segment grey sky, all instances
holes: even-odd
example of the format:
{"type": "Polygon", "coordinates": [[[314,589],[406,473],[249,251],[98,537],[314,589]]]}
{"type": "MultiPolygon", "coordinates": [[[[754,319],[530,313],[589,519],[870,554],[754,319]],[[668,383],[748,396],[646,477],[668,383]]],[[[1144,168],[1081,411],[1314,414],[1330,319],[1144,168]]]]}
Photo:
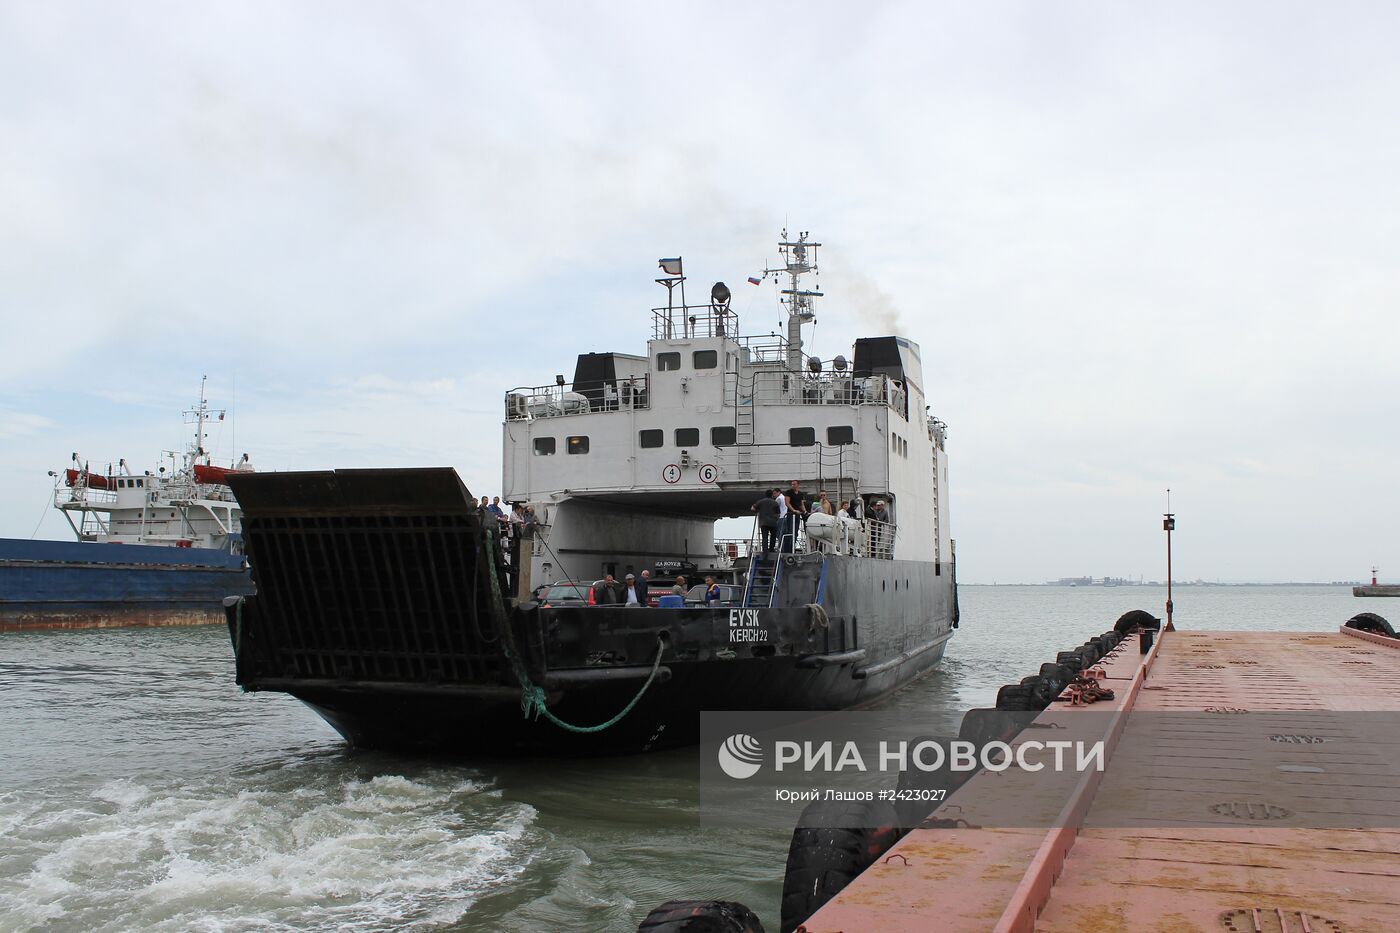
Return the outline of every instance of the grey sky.
{"type": "MultiPolygon", "coordinates": [[[[898,327],[922,345],[934,413],[950,422],[954,527],[964,581],[1035,581],[1075,573],[1162,576],[1160,517],[1168,484],[1179,514],[1178,576],[1235,579],[1356,579],[1376,560],[1400,576],[1398,460],[1400,227],[1397,12],[1390,4],[824,4],[763,8],[737,4],[69,5],[0,2],[0,535],[28,538],[45,509],[49,478],[76,449],[96,463],[123,457],[142,469],[183,437],[179,416],[207,371],[215,404],[237,403],[237,452],[229,421],[220,454],[249,451],[262,469],[453,463],[477,494],[499,491],[501,392],[570,372],[576,352],[643,347],[656,256],[683,254],[696,284],[728,280],[747,329],[767,330],[779,318],[769,290],[735,286],[765,263],[785,218],[827,243],[815,352],[830,357],[861,335],[898,327]]],[[[65,535],[57,514],[42,518],[40,537],[65,535]]]]}

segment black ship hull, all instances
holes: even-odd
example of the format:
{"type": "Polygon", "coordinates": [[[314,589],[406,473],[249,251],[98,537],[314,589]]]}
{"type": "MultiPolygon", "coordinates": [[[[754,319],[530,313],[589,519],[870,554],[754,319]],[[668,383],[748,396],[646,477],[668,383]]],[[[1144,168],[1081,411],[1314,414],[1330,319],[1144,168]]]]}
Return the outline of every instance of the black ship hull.
{"type": "Polygon", "coordinates": [[[469,493],[450,469],[252,475],[235,479],[258,596],[228,603],[239,683],[246,689],[284,691],[304,701],[355,746],[462,755],[580,755],[642,751],[697,742],[702,710],[839,710],[873,703],[927,672],[938,662],[957,619],[953,566],[819,554],[786,555],[771,607],[740,609],[600,607],[547,608],[507,598],[513,582],[490,527],[482,527],[469,493]]]}

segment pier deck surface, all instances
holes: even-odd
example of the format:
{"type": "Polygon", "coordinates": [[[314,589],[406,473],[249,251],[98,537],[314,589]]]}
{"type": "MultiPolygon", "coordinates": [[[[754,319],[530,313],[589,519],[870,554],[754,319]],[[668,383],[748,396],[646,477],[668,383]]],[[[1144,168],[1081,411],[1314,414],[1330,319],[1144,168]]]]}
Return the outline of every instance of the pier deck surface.
{"type": "Polygon", "coordinates": [[[1400,930],[1400,830],[1391,818],[1400,789],[1400,737],[1385,728],[1366,754],[1353,743],[1339,762],[1316,746],[1279,746],[1281,757],[1264,762],[1270,779],[1261,781],[1258,755],[1261,723],[1289,734],[1291,723],[1351,712],[1387,723],[1386,712],[1400,711],[1400,641],[1348,630],[1337,633],[1172,632],[1163,634],[1144,664],[1132,638],[1104,663],[1117,696],[1107,708],[1132,711],[1132,716],[1082,717],[1106,705],[1072,708],[1056,703],[1040,717],[1073,734],[1077,715],[1106,732],[1110,766],[1060,797],[1083,814],[1082,828],[1016,829],[981,828],[977,812],[1000,796],[1033,792],[1012,772],[979,775],[934,816],[964,817],[972,827],[915,830],[807,921],[807,933],[939,930],[948,933],[1126,933],[1381,933],[1400,930]],[[1371,829],[1276,827],[1254,818],[1213,817],[1211,807],[1234,801],[1258,807],[1304,772],[1311,795],[1321,788],[1337,827],[1352,820],[1371,829]]]}

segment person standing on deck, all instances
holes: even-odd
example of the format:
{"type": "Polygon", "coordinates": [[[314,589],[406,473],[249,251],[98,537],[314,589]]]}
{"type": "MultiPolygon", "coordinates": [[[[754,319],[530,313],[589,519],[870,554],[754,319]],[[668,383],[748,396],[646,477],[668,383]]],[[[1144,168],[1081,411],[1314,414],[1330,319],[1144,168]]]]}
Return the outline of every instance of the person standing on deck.
{"type": "Polygon", "coordinates": [[[649,570],[642,570],[640,577],[636,581],[636,590],[638,599],[643,608],[650,605],[648,600],[649,592],[649,570]]]}
{"type": "Polygon", "coordinates": [[[594,604],[599,605],[609,605],[621,603],[623,598],[621,588],[612,574],[606,574],[604,579],[596,583],[593,588],[594,604]]]}
{"type": "Polygon", "coordinates": [[[871,540],[877,556],[889,557],[893,539],[893,529],[891,516],[887,510],[884,499],[878,499],[870,511],[869,518],[876,523],[871,526],[871,540]]]}
{"type": "Polygon", "coordinates": [[[707,608],[710,608],[721,599],[721,591],[713,575],[706,575],[705,580],[704,603],[707,608]]]}
{"type": "Polygon", "coordinates": [[[795,550],[799,531],[808,516],[808,501],[800,488],[800,481],[793,479],[786,494],[791,514],[789,521],[789,526],[785,533],[792,536],[790,548],[795,550]]]}
{"type": "Polygon", "coordinates": [[[634,574],[628,573],[625,577],[624,595],[623,604],[628,607],[637,607],[645,605],[645,589],[640,587],[634,574]]]}
{"type": "Polygon", "coordinates": [[[750,510],[756,513],[761,536],[760,550],[764,553],[776,549],[778,540],[778,531],[780,516],[780,508],[775,489],[765,490],[765,495],[754,503],[750,510]]]}
{"type": "Polygon", "coordinates": [[[779,489],[774,488],[773,492],[779,507],[778,542],[778,550],[781,551],[783,547],[783,538],[787,532],[789,523],[788,518],[791,513],[790,504],[786,495],[779,489]]]}

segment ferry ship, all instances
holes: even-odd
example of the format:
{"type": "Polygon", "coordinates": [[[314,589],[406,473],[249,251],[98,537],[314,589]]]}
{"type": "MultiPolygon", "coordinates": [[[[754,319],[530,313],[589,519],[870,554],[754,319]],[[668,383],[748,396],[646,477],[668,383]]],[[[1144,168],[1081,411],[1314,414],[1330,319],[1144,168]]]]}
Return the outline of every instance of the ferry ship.
{"type": "Polygon", "coordinates": [[[258,596],[226,601],[240,686],[291,693],[312,707],[354,745],[483,754],[635,751],[696,741],[701,710],[752,709],[834,710],[873,702],[930,670],[940,659],[958,619],[954,543],[949,532],[946,424],[930,414],[919,347],[904,336],[866,336],[828,363],[805,352],[803,336],[823,293],[807,286],[821,243],[783,232],[778,263],[750,282],[774,281],[786,318],[786,332],[742,337],[727,285],[714,283],[708,303],[686,304],[682,259],[660,260],[668,303],[653,310],[645,353],[579,353],[572,379],[511,389],[504,395],[504,494],[531,512],[523,525],[484,511],[452,468],[232,475],[228,479],[245,512],[244,536],[258,596]],[[803,493],[851,504],[844,513],[788,522],[766,551],[754,513],[760,498],[797,480],[803,493]],[[678,574],[692,585],[711,574],[734,598],[708,605],[695,592],[668,595],[678,574]],[[648,571],[656,603],[606,584],[648,571]],[[736,518],[754,521],[748,538],[716,538],[716,522],[736,518]],[[559,605],[535,598],[558,580],[586,598],[559,605]]]}
{"type": "Polygon", "coordinates": [[[0,539],[0,630],[208,624],[223,621],[222,598],[250,594],[253,588],[242,551],[241,511],[227,483],[228,474],[252,472],[249,455],[226,468],[214,464],[205,448],[210,423],[224,418],[225,412],[209,408],[202,381],[199,404],[185,413],[196,434],[184,451],[167,451],[168,465],[136,475],[124,459],[100,471],[92,471],[89,462],[74,452],[66,469],[49,474],[54,478],[53,506],[65,517],[77,540],[70,542],[0,539]]]}

